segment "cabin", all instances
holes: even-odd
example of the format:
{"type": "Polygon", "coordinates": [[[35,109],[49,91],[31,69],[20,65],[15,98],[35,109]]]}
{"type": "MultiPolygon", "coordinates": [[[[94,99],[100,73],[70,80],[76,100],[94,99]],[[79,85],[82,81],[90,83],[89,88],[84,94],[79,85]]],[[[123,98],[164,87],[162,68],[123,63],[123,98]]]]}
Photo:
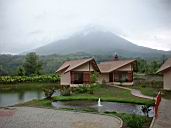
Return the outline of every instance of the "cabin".
{"type": "Polygon", "coordinates": [[[114,61],[101,62],[98,66],[101,72],[101,74],[98,81],[100,83],[108,83],[116,85],[125,85],[127,86],[135,84],[133,82],[133,72],[135,71],[136,67],[136,60],[120,60],[116,57],[112,60],[114,61]]]}
{"type": "Polygon", "coordinates": [[[164,84],[163,82],[163,88],[166,90],[171,90],[171,58],[169,58],[160,68],[157,72],[158,73],[164,74],[163,75],[163,80],[164,84]]]}
{"type": "Polygon", "coordinates": [[[133,85],[133,73],[136,68],[136,60],[119,60],[118,57],[114,56],[116,57],[111,61],[101,62],[100,64],[96,64],[96,61],[92,58],[77,60],[67,61],[55,72],[59,74],[61,79],[60,82],[61,85],[68,85],[72,87],[75,87],[81,84],[90,84],[91,82],[91,74],[96,71],[97,72],[99,72],[98,80],[97,82],[102,84],[103,83],[105,82],[106,83],[118,85],[133,85]]]}
{"type": "Polygon", "coordinates": [[[61,85],[70,85],[72,87],[79,86],[77,85],[84,84],[90,84],[91,80],[90,77],[92,72],[93,73],[94,71],[99,72],[100,72],[100,71],[97,65],[95,60],[92,58],[87,58],[89,59],[85,59],[77,60],[67,61],[60,67],[59,68],[59,69],[55,72],[59,74],[61,79],[60,82],[61,85]]]}

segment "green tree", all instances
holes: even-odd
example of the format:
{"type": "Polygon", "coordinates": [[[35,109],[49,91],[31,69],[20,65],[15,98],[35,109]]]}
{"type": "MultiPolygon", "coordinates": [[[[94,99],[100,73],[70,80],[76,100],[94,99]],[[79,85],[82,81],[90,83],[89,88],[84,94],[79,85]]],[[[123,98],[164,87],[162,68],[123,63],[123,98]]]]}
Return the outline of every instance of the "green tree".
{"type": "Polygon", "coordinates": [[[8,75],[8,72],[4,69],[2,65],[0,65],[0,76],[3,76],[8,75]]]}
{"type": "Polygon", "coordinates": [[[40,75],[42,70],[42,63],[39,59],[39,57],[40,56],[36,55],[36,53],[32,52],[33,53],[28,53],[25,58],[25,61],[23,65],[26,75],[40,75]]]}
{"type": "Polygon", "coordinates": [[[45,99],[51,99],[53,94],[54,94],[55,90],[55,88],[53,87],[49,87],[51,88],[45,88],[43,89],[45,97],[47,98],[45,99]]]}
{"type": "Polygon", "coordinates": [[[99,75],[99,73],[95,71],[91,74],[90,79],[91,77],[91,83],[96,83],[99,75]]]}
{"type": "Polygon", "coordinates": [[[17,75],[20,76],[24,76],[25,75],[25,71],[23,67],[21,66],[19,67],[18,67],[17,71],[17,75]]]}
{"type": "Polygon", "coordinates": [[[150,66],[150,74],[155,74],[159,68],[160,68],[161,64],[160,62],[154,60],[154,61],[151,62],[149,68],[150,66]]]}
{"type": "Polygon", "coordinates": [[[147,70],[147,61],[143,59],[138,59],[137,62],[137,66],[139,74],[140,73],[145,73],[147,70]]]}

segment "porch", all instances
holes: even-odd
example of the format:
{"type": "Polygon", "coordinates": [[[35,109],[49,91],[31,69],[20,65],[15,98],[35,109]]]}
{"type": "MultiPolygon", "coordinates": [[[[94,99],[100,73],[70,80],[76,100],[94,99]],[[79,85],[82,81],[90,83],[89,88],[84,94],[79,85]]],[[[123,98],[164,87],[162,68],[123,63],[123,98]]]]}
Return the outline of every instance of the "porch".
{"type": "Polygon", "coordinates": [[[91,72],[87,71],[71,71],[71,84],[75,85],[76,84],[90,84],[91,82],[91,77],[90,79],[91,75],[91,72]]]}
{"type": "Polygon", "coordinates": [[[109,82],[113,82],[113,83],[117,84],[121,83],[119,84],[123,84],[126,83],[124,84],[128,83],[132,84],[133,82],[133,71],[115,71],[110,73],[109,74],[109,82]]]}

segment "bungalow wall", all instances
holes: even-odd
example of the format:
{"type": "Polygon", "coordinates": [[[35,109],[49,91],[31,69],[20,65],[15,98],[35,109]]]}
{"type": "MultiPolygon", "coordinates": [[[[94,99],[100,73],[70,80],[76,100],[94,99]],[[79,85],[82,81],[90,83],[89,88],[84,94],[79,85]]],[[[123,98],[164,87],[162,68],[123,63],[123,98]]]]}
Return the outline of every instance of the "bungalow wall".
{"type": "Polygon", "coordinates": [[[108,82],[109,82],[109,73],[101,73],[98,78],[98,83],[102,83],[103,81],[108,82]]]}
{"type": "MultiPolygon", "coordinates": [[[[68,72],[64,73],[66,71],[64,70],[62,71],[60,75],[61,77],[61,79],[60,84],[63,85],[70,85],[72,80],[71,79],[71,71],[72,73],[77,72],[84,72],[83,79],[86,80],[90,78],[88,78],[89,74],[89,71],[94,71],[94,69],[91,62],[88,62],[84,64],[68,72]]],[[[86,81],[85,81],[85,82],[89,83],[86,81]]]]}
{"type": "Polygon", "coordinates": [[[71,83],[71,81],[70,72],[64,73],[64,70],[61,74],[61,81],[60,79],[61,85],[70,85],[71,83]]]}
{"type": "Polygon", "coordinates": [[[171,90],[171,69],[170,69],[166,71],[165,70],[163,79],[164,81],[164,89],[169,90],[171,90]]]}
{"type": "MultiPolygon", "coordinates": [[[[131,71],[133,73],[133,68],[132,64],[127,64],[129,65],[126,65],[116,70],[116,72],[125,72],[123,71],[127,72],[131,71]]],[[[109,82],[109,73],[101,73],[101,74],[98,79],[98,82],[101,83],[104,81],[107,82],[109,82]]],[[[115,78],[115,73],[113,72],[112,71],[113,75],[113,83],[115,78]]],[[[133,75],[134,74],[132,74],[132,75],[133,75]]],[[[132,82],[131,83],[132,85],[132,82]]]]}

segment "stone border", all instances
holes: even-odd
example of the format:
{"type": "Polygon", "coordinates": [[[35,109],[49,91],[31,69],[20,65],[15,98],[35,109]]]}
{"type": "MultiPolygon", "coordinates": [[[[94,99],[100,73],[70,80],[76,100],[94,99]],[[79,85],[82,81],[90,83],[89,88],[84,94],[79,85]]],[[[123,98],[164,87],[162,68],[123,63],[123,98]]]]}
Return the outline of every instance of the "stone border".
{"type": "Polygon", "coordinates": [[[153,128],[155,120],[155,118],[154,116],[152,120],[149,128],[153,128]]]}
{"type": "Polygon", "coordinates": [[[122,128],[123,124],[123,120],[119,117],[114,115],[114,117],[118,119],[119,121],[120,119],[120,124],[119,128],[122,128]]]}

